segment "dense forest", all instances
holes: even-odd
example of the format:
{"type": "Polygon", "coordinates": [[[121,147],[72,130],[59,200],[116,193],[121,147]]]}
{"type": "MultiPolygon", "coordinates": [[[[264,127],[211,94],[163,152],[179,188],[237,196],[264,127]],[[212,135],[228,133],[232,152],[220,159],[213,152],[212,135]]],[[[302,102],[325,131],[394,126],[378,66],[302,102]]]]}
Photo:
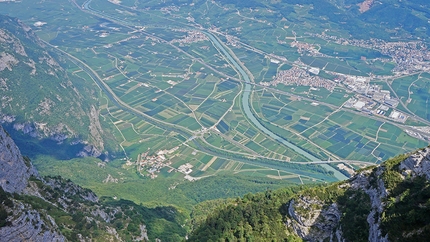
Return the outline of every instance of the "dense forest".
{"type": "MultiPolygon", "coordinates": [[[[218,202],[219,206],[210,214],[204,222],[197,227],[193,234],[188,241],[218,241],[223,239],[229,241],[269,241],[300,240],[297,236],[291,235],[287,235],[285,232],[284,217],[287,213],[286,201],[288,201],[299,191],[304,187],[292,187],[271,191],[269,190],[263,193],[251,194],[247,194],[242,198],[232,199],[223,204],[218,202]]],[[[196,207],[195,214],[199,210],[204,210],[204,207],[196,207]]],[[[206,207],[213,207],[213,204],[208,203],[206,207]]]]}

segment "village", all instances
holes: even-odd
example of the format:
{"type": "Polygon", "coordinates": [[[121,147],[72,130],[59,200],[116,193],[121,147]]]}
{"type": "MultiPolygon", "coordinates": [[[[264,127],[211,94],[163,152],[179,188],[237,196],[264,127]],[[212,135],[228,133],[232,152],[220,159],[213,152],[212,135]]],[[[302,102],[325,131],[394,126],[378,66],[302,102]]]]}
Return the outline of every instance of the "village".
{"type": "Polygon", "coordinates": [[[197,42],[209,40],[209,38],[203,33],[199,31],[192,31],[184,29],[176,29],[173,31],[178,32],[185,32],[188,34],[182,39],[174,39],[169,42],[172,43],[179,43],[179,46],[184,46],[185,44],[189,44],[197,42]]]}
{"type": "MultiPolygon", "coordinates": [[[[340,37],[323,34],[317,34],[309,33],[310,36],[320,38],[327,41],[331,41],[337,44],[344,45],[348,45],[377,50],[382,54],[387,56],[387,58],[377,58],[383,61],[393,61],[396,65],[393,71],[394,74],[399,75],[405,75],[421,71],[430,71],[430,52],[426,45],[422,41],[402,42],[401,41],[395,42],[387,42],[383,40],[377,39],[364,40],[340,38],[340,37]]],[[[309,45],[301,45],[301,47],[307,49],[310,53],[315,52],[315,46],[309,45]]]]}
{"type": "Polygon", "coordinates": [[[149,155],[149,151],[142,153],[138,155],[135,163],[138,171],[142,176],[147,176],[153,179],[157,178],[162,168],[169,167],[168,173],[174,172],[179,172],[185,175],[184,178],[190,181],[193,181],[197,179],[189,175],[192,171],[193,165],[187,163],[180,166],[177,169],[171,166],[172,162],[165,155],[171,155],[180,148],[177,146],[173,148],[168,150],[158,150],[154,155],[149,155]]]}

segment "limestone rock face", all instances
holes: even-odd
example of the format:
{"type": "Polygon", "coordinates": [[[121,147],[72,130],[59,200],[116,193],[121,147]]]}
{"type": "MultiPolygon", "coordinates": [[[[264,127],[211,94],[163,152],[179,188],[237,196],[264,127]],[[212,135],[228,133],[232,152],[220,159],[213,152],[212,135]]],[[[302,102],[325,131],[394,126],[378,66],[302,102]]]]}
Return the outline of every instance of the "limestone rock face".
{"type": "MultiPolygon", "coordinates": [[[[58,202],[61,200],[68,200],[69,197],[78,197],[85,201],[94,202],[92,203],[97,203],[99,200],[96,194],[90,190],[82,188],[83,187],[78,186],[72,182],[70,181],[66,181],[61,183],[58,179],[54,179],[47,177],[44,180],[45,184],[49,186],[54,189],[60,190],[61,192],[61,197],[56,201],[58,202]]],[[[65,204],[62,206],[66,207],[69,206],[65,204]]]]}
{"type": "Polygon", "coordinates": [[[334,203],[325,208],[323,203],[317,199],[302,196],[295,200],[291,200],[288,209],[289,216],[293,219],[288,221],[288,225],[291,226],[297,235],[306,240],[313,241],[322,241],[333,236],[333,233],[336,229],[340,220],[341,214],[336,204],[334,203]]]}
{"type": "MultiPolygon", "coordinates": [[[[399,177],[401,181],[409,180],[411,182],[418,177],[422,177],[430,181],[430,146],[412,153],[395,165],[388,166],[383,164],[372,169],[367,169],[359,172],[348,180],[338,185],[338,189],[351,189],[358,192],[364,192],[368,197],[370,201],[369,208],[364,214],[368,225],[367,237],[368,241],[386,242],[390,241],[388,232],[382,229],[381,223],[383,214],[387,211],[390,200],[399,202],[401,198],[393,196],[394,188],[388,189],[386,184],[388,181],[383,179],[389,179],[386,172],[395,172],[399,177]]],[[[346,241],[344,228],[342,222],[344,212],[338,201],[329,203],[315,195],[300,195],[288,202],[288,213],[286,226],[301,238],[307,241],[346,241]]],[[[404,234],[422,233],[427,225],[422,227],[418,227],[413,231],[405,231],[404,234]]],[[[352,196],[346,199],[355,199],[352,196]]],[[[403,193],[406,197],[409,193],[403,193]]]]}
{"type": "Polygon", "coordinates": [[[27,186],[29,177],[33,175],[37,176],[37,172],[33,167],[30,161],[23,158],[19,150],[16,146],[14,142],[9,136],[4,129],[0,125],[0,185],[6,192],[15,193],[21,193],[27,186]]]}
{"type": "Polygon", "coordinates": [[[402,170],[404,175],[408,175],[409,174],[413,176],[425,176],[429,181],[430,179],[430,148],[428,147],[421,150],[420,150],[406,159],[400,164],[399,169],[402,170]]]}
{"type": "Polygon", "coordinates": [[[54,220],[47,214],[45,218],[37,211],[32,209],[27,205],[17,201],[14,202],[14,207],[12,211],[14,219],[11,222],[12,225],[0,228],[0,236],[2,241],[18,242],[23,241],[46,241],[61,242],[66,240],[64,236],[57,232],[56,231],[58,228],[54,220]]]}
{"type": "MultiPolygon", "coordinates": [[[[29,205],[14,199],[12,199],[13,206],[6,209],[9,214],[9,225],[0,228],[0,241],[65,241],[65,237],[56,231],[58,228],[54,220],[48,215],[43,215],[34,209],[29,205]]],[[[30,161],[22,157],[18,148],[3,128],[0,125],[0,185],[4,191],[11,193],[16,193],[21,194],[28,193],[29,181],[30,176],[39,176],[30,161]]]]}

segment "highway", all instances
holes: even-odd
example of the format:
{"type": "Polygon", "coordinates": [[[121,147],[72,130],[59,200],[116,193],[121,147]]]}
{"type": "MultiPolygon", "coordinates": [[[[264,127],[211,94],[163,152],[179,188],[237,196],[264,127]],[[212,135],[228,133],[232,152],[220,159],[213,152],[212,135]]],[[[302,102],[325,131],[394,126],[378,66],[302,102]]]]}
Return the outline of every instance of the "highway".
{"type": "MultiPolygon", "coordinates": [[[[231,51],[225,46],[211,33],[205,32],[205,33],[220,52],[234,67],[240,73],[241,79],[229,76],[219,71],[208,65],[202,60],[193,56],[174,45],[171,46],[185,54],[193,60],[200,62],[211,70],[232,80],[241,82],[245,84],[241,103],[246,116],[257,128],[277,141],[283,144],[312,161],[313,162],[290,162],[294,164],[322,164],[327,169],[333,171],[336,175],[337,179],[342,180],[348,178],[326,164],[329,163],[338,163],[341,161],[322,161],[318,158],[291,143],[263,126],[251,110],[250,105],[250,96],[253,86],[260,86],[252,82],[250,77],[241,65],[230,55],[231,51]]],[[[196,133],[184,127],[174,125],[158,120],[139,111],[129,106],[120,100],[106,84],[101,81],[96,72],[84,63],[75,57],[71,57],[78,66],[90,75],[90,76],[109,97],[116,105],[127,111],[134,113],[145,120],[164,129],[173,131],[178,133],[192,141],[201,148],[202,143],[188,137],[194,137],[196,133]]],[[[90,4],[92,0],[87,0],[82,6],[83,10],[96,15],[118,23],[128,28],[141,32],[158,39],[166,44],[167,41],[141,30],[135,28],[133,24],[124,21],[91,8],[90,4]]],[[[205,152],[212,153],[214,148],[224,153],[228,153],[238,155],[246,155],[225,150],[215,147],[211,147],[210,151],[206,150],[205,152]]],[[[271,88],[263,87],[273,91],[284,94],[296,96],[293,94],[284,92],[271,88]]],[[[277,159],[270,159],[258,156],[254,156],[262,159],[275,161],[277,159]]],[[[354,163],[359,162],[370,165],[374,163],[369,162],[353,161],[354,163]]],[[[223,156],[216,152],[213,155],[223,156]]],[[[259,165],[266,167],[263,162],[259,165]]],[[[203,137],[198,137],[199,141],[203,137]]],[[[301,97],[303,100],[308,98],[301,97]]]]}
{"type": "Polygon", "coordinates": [[[143,120],[165,130],[176,132],[184,137],[188,137],[188,142],[192,142],[194,146],[198,148],[199,151],[207,154],[227,159],[238,161],[255,166],[267,169],[271,169],[278,170],[290,173],[294,173],[301,176],[321,181],[332,181],[333,179],[328,176],[321,174],[318,175],[321,176],[326,177],[325,180],[321,180],[317,175],[311,172],[306,168],[300,166],[313,165],[318,165],[322,164],[317,162],[313,164],[305,162],[287,162],[260,156],[254,157],[252,155],[229,151],[212,146],[210,146],[200,137],[194,135],[193,131],[187,129],[183,127],[160,121],[124,103],[120,98],[116,96],[112,89],[108,85],[104,83],[95,71],[85,63],[74,56],[57,47],[50,44],[44,41],[45,44],[53,48],[74,63],[86,73],[99,87],[109,99],[111,101],[119,108],[132,114],[137,116],[143,120]]]}
{"type": "MultiPolygon", "coordinates": [[[[262,125],[255,115],[253,113],[250,108],[251,98],[251,92],[252,88],[251,81],[248,75],[245,71],[234,59],[229,53],[226,49],[226,47],[221,44],[212,34],[205,32],[205,33],[216,47],[221,50],[223,55],[229,60],[240,73],[242,77],[245,81],[245,87],[241,101],[244,112],[247,117],[256,127],[267,135],[274,139],[278,142],[288,147],[298,153],[304,156],[312,161],[316,161],[321,160],[308,152],[293,144],[289,142],[285,139],[274,133],[262,125]]],[[[318,163],[327,170],[332,171],[337,179],[342,180],[348,179],[346,176],[330,166],[325,164],[318,163]]]]}

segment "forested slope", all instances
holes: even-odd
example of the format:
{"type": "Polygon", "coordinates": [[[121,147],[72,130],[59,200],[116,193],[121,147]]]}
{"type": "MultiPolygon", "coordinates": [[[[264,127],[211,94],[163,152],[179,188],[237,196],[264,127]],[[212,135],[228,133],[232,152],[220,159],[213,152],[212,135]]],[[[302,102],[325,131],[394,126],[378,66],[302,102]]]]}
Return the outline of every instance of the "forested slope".
{"type": "Polygon", "coordinates": [[[198,216],[194,222],[196,227],[190,237],[190,241],[201,241],[205,238],[209,241],[227,240],[232,241],[269,241],[302,240],[317,241],[326,240],[335,241],[339,240],[354,241],[424,241],[430,237],[430,146],[412,154],[402,155],[388,160],[381,165],[362,170],[349,180],[333,184],[314,187],[290,188],[255,194],[249,194],[243,197],[212,205],[196,207],[195,215],[199,215],[201,209],[209,214],[205,220],[198,216]]]}

